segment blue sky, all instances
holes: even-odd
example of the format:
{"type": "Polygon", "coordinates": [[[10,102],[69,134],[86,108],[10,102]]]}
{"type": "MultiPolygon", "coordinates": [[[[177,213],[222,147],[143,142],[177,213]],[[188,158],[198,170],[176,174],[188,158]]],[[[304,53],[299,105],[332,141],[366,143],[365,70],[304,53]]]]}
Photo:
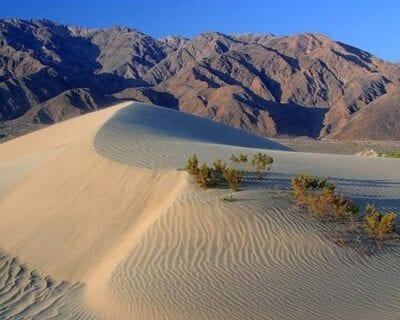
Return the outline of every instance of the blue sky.
{"type": "Polygon", "coordinates": [[[243,1],[231,0],[214,0],[192,1],[172,0],[168,1],[96,0],[0,0],[0,16],[4,18],[8,17],[30,19],[46,18],[63,23],[88,27],[106,27],[120,25],[134,28],[157,38],[171,34],[178,34],[189,37],[208,31],[218,31],[226,33],[240,33],[245,32],[272,33],[278,35],[285,35],[304,32],[316,32],[325,34],[335,39],[361,48],[389,61],[400,61],[400,0],[291,0],[247,0],[243,1]]]}

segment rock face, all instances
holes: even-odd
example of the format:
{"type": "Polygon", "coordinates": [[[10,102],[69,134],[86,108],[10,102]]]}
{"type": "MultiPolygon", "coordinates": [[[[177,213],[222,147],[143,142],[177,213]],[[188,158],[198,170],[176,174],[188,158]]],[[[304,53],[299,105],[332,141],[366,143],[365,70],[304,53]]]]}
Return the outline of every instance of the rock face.
{"type": "Polygon", "coordinates": [[[0,122],[0,135],[7,137],[1,128],[16,128],[32,124],[50,124],[109,104],[121,99],[133,99],[175,108],[251,131],[264,136],[306,136],[314,138],[400,140],[400,65],[380,60],[367,52],[333,40],[319,34],[304,34],[282,37],[272,35],[254,34],[227,35],[219,33],[204,33],[190,40],[179,36],[171,36],[158,40],[132,29],[118,27],[107,29],[87,29],[67,26],[48,21],[0,20],[0,122]]]}

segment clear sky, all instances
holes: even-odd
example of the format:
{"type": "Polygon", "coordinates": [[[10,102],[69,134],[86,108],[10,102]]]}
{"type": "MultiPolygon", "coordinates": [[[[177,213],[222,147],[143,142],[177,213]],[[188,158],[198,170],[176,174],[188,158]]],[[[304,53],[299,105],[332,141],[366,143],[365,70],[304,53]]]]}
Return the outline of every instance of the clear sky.
{"type": "Polygon", "coordinates": [[[219,31],[225,33],[241,33],[245,32],[272,33],[278,35],[285,35],[304,32],[316,32],[325,34],[335,39],[361,48],[389,61],[400,61],[400,0],[256,0],[191,0],[171,0],[165,1],[155,0],[16,0],[0,0],[0,17],[32,19],[45,18],[62,23],[88,27],[108,27],[117,25],[131,27],[157,38],[171,34],[178,34],[188,37],[192,37],[202,32],[211,31],[219,31]]]}

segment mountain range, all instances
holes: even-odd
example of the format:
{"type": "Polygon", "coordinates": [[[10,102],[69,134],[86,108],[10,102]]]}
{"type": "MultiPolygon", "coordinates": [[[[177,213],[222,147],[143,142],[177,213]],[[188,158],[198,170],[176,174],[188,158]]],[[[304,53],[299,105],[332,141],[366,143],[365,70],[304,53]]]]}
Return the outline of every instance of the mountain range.
{"type": "Polygon", "coordinates": [[[400,65],[382,60],[365,51],[319,34],[309,33],[286,36],[277,36],[270,34],[241,34],[229,35],[217,32],[203,33],[191,39],[175,36],[157,39],[132,29],[121,27],[102,29],[90,29],[64,25],[47,20],[2,19],[0,23],[0,139],[4,140],[126,99],[148,102],[201,116],[268,137],[297,136],[350,140],[400,140],[400,65]]]}

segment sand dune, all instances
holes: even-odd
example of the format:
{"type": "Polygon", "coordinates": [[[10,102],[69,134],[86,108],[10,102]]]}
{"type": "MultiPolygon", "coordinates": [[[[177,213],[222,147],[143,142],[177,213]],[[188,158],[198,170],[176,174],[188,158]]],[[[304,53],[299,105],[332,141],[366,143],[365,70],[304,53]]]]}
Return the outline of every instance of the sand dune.
{"type": "Polygon", "coordinates": [[[279,144],[206,120],[172,110],[136,103],[125,103],[67,121],[0,145],[0,246],[6,253],[0,257],[0,319],[351,319],[400,319],[400,278],[397,273],[400,260],[400,248],[395,247],[380,255],[362,256],[349,248],[339,248],[324,237],[322,227],[300,218],[292,204],[288,192],[288,178],[301,170],[333,178],[341,188],[362,203],[374,201],[380,208],[400,211],[400,164],[399,160],[291,152],[279,144]],[[199,191],[184,172],[175,169],[183,167],[187,157],[194,153],[207,162],[219,158],[227,158],[234,152],[254,153],[263,148],[276,159],[269,179],[257,184],[245,181],[245,190],[237,193],[238,202],[228,203],[220,201],[226,190],[199,191]]]}

